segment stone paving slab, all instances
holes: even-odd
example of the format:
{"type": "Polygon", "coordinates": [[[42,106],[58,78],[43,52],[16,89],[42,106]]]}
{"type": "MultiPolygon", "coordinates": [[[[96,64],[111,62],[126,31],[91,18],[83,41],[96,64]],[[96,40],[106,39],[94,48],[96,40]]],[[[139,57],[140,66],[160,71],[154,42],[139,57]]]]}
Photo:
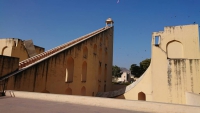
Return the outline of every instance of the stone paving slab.
{"type": "MultiPolygon", "coordinates": [[[[146,113],[148,112],[134,111],[125,110],[109,108],[94,106],[81,105],[77,104],[58,102],[49,101],[30,99],[20,98],[14,97],[16,98],[8,97],[0,97],[0,113],[146,113]]],[[[119,105],[120,107],[120,102],[119,105]]]]}

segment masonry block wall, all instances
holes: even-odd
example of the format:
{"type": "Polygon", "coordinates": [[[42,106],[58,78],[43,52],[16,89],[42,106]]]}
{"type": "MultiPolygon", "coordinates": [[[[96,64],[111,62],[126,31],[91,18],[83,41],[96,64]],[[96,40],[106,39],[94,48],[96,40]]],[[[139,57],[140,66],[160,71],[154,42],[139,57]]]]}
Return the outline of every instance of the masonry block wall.
{"type": "Polygon", "coordinates": [[[0,55],[0,77],[4,75],[8,74],[14,71],[18,70],[19,60],[19,58],[12,57],[0,55]]]}
{"type": "MultiPolygon", "coordinates": [[[[19,60],[19,58],[12,57],[0,55],[0,78],[5,75],[18,70],[19,60]]],[[[3,87],[1,86],[4,84],[1,84],[0,86],[0,90],[1,92],[3,87]]]]}
{"type": "MultiPolygon", "coordinates": [[[[3,38],[5,39],[0,39],[0,55],[8,56],[17,57],[18,57],[20,61],[22,61],[28,58],[29,58],[28,52],[27,51],[24,45],[24,43],[21,39],[13,38],[3,38]]],[[[34,45],[36,53],[38,54],[44,52],[45,49],[41,47],[34,45]]]]}
{"type": "Polygon", "coordinates": [[[15,75],[7,79],[6,90],[15,90],[26,91],[39,92],[48,93],[65,94],[80,95],[95,96],[97,92],[108,91],[111,89],[112,66],[113,46],[113,26],[112,28],[107,29],[96,35],[75,45],[42,61],[34,64],[15,75]]]}
{"type": "Polygon", "coordinates": [[[164,27],[164,31],[154,32],[152,34],[152,49],[151,64],[143,75],[135,82],[125,88],[120,89],[115,91],[100,93],[98,93],[98,96],[103,97],[114,97],[123,99],[134,100],[141,100],[161,102],[181,104],[189,104],[186,102],[192,102],[197,103],[193,100],[197,99],[197,101],[200,97],[196,96],[200,94],[200,60],[199,37],[199,27],[196,23],[191,25],[175,26],[164,27]],[[187,92],[189,92],[192,94],[186,96],[187,92]]]}

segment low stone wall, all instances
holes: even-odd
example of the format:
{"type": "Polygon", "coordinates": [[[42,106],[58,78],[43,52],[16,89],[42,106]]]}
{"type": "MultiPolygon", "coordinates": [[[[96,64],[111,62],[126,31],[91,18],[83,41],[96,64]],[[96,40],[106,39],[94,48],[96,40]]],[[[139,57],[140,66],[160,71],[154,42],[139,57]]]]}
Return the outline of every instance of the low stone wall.
{"type": "Polygon", "coordinates": [[[195,94],[190,92],[186,92],[186,104],[189,105],[200,106],[200,94],[195,94]]]}
{"type": "Polygon", "coordinates": [[[96,97],[78,96],[65,95],[57,94],[49,94],[41,93],[25,92],[19,91],[7,90],[6,92],[6,96],[13,97],[21,98],[36,99],[50,101],[61,102],[65,102],[69,103],[86,105],[93,106],[97,106],[111,108],[121,109],[128,110],[141,111],[155,113],[199,113],[200,109],[200,107],[194,106],[182,105],[174,104],[158,103],[154,102],[136,101],[123,100],[119,99],[100,98],[96,97]]]}

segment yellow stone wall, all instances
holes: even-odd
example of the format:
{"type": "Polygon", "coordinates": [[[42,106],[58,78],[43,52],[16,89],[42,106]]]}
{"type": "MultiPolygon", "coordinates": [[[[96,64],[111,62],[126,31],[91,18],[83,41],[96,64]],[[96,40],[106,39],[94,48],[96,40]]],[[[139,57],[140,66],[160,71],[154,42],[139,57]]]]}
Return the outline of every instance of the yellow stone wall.
{"type": "Polygon", "coordinates": [[[113,27],[112,27],[96,35],[69,48],[48,58],[47,59],[36,64],[9,78],[5,89],[10,90],[30,91],[37,92],[47,92],[59,94],[85,95],[90,96],[95,96],[97,92],[102,91],[110,91],[111,87],[112,68],[113,46],[113,27]],[[69,58],[72,58],[74,63],[73,72],[73,76],[72,81],[66,81],[66,76],[67,72],[71,73],[67,62],[69,58]],[[86,72],[82,70],[87,69],[86,74],[86,80],[81,80],[82,72],[86,72]],[[88,68],[82,68],[84,61],[87,65],[88,68]],[[85,57],[85,52],[87,54],[85,57]]]}
{"type": "Polygon", "coordinates": [[[164,30],[165,31],[155,32],[152,35],[152,51],[151,64],[147,70],[136,82],[131,85],[131,89],[126,91],[123,95],[116,97],[120,98],[124,97],[125,99],[134,100],[140,100],[139,96],[144,96],[146,97],[141,99],[143,100],[161,102],[173,103],[182,104],[186,104],[186,98],[185,93],[190,92],[196,94],[200,94],[200,64],[199,41],[199,35],[198,24],[192,25],[179,26],[165,27],[164,30]],[[158,37],[158,40],[154,39],[158,37]],[[139,93],[142,92],[143,94],[139,93]]]}
{"type": "MultiPolygon", "coordinates": [[[[4,39],[0,39],[0,55],[2,55],[16,57],[20,58],[20,61],[24,60],[28,58],[29,58],[26,48],[24,46],[24,42],[22,40],[14,38],[6,38],[4,39]]],[[[42,52],[44,52],[44,48],[37,46],[35,46],[36,53],[38,54],[42,52]]]]}
{"type": "MultiPolygon", "coordinates": [[[[19,58],[12,57],[0,55],[0,78],[5,75],[6,75],[10,73],[18,70],[19,58]]],[[[0,81],[0,93],[3,89],[3,83],[5,82],[0,81]]]]}
{"type": "Polygon", "coordinates": [[[0,55],[0,77],[4,75],[8,74],[14,71],[18,70],[19,58],[12,57],[0,55]]]}

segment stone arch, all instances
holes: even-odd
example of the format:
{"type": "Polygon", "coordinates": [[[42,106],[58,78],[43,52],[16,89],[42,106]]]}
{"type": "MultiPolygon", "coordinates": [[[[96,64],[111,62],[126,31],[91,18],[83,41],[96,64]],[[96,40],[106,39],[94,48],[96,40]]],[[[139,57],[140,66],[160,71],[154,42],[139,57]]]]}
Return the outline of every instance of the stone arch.
{"type": "Polygon", "coordinates": [[[82,82],[86,82],[87,74],[87,62],[85,60],[82,65],[82,71],[81,80],[82,82]]]}
{"type": "Polygon", "coordinates": [[[138,100],[142,100],[146,101],[146,97],[145,93],[141,92],[139,92],[138,95],[138,100]]]}
{"type": "Polygon", "coordinates": [[[70,56],[67,60],[67,64],[66,73],[66,80],[64,81],[68,82],[72,82],[73,81],[74,67],[74,59],[71,57],[70,56]]]}
{"type": "Polygon", "coordinates": [[[87,58],[88,56],[88,51],[87,46],[84,46],[83,51],[83,58],[87,58]]]}
{"type": "Polygon", "coordinates": [[[68,87],[65,92],[67,95],[72,95],[72,89],[68,87]]]}
{"type": "Polygon", "coordinates": [[[4,52],[6,48],[9,48],[6,46],[2,48],[1,56],[2,55],[4,55],[4,52]]]}
{"type": "Polygon", "coordinates": [[[84,96],[86,95],[86,88],[83,86],[81,89],[81,95],[84,96]]]}
{"type": "Polygon", "coordinates": [[[93,52],[96,56],[97,52],[97,45],[95,43],[93,49],[94,52],[93,52]]]}
{"type": "Polygon", "coordinates": [[[172,42],[171,40],[168,44],[167,42],[167,48],[166,46],[167,52],[167,57],[170,58],[183,58],[184,57],[183,52],[183,46],[181,42],[174,40],[172,42]]]}

